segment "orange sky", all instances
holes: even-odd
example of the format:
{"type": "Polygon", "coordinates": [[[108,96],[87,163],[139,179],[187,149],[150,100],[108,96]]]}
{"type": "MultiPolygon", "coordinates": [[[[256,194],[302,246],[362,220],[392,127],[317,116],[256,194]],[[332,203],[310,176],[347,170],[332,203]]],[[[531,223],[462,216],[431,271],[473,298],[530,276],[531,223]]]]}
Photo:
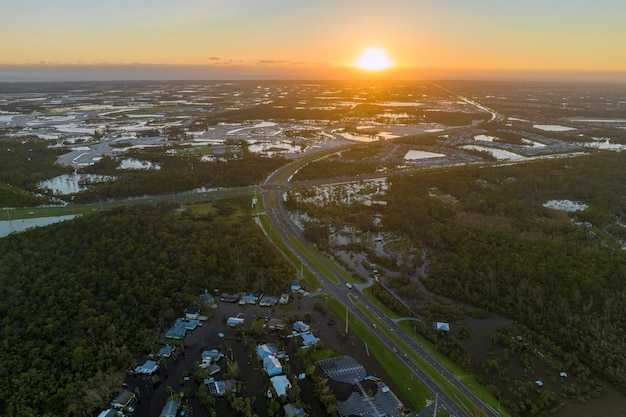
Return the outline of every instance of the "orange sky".
{"type": "Polygon", "coordinates": [[[314,2],[278,0],[110,0],[106,2],[89,2],[81,0],[57,0],[53,2],[22,0],[5,4],[0,19],[0,66],[49,65],[152,64],[258,68],[261,75],[274,68],[278,77],[281,73],[332,74],[334,70],[337,78],[342,78],[364,49],[373,45],[384,49],[398,67],[387,76],[394,78],[436,70],[451,73],[542,71],[626,71],[626,55],[623,51],[623,41],[626,37],[626,2],[622,0],[570,1],[561,0],[512,2],[489,0],[450,0],[439,2],[420,0],[390,0],[385,2],[370,0],[318,0],[314,2]]]}

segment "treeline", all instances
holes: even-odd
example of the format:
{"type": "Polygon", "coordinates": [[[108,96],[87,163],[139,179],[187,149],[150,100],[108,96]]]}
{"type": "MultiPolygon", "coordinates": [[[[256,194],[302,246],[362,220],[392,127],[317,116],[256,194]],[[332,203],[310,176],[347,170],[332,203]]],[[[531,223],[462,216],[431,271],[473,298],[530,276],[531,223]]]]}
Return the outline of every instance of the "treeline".
{"type": "Polygon", "coordinates": [[[85,217],[0,239],[0,414],[10,416],[77,416],[104,406],[93,393],[106,391],[112,385],[109,376],[121,376],[142,353],[149,352],[155,340],[204,289],[233,292],[246,290],[278,294],[284,291],[293,277],[292,267],[279,255],[247,215],[232,215],[247,209],[249,200],[218,200],[211,215],[182,212],[172,205],[126,209],[85,217]]]}
{"type": "MultiPolygon", "coordinates": [[[[402,264],[395,268],[369,252],[366,241],[359,247],[341,247],[353,252],[367,254],[368,261],[402,273],[408,266],[417,267],[419,254],[425,254],[421,280],[429,290],[486,311],[496,312],[525,325],[537,340],[541,340],[542,352],[557,361],[572,377],[563,394],[578,400],[588,398],[599,390],[599,378],[610,381],[626,394],[626,253],[620,248],[625,239],[623,215],[626,209],[626,173],[622,168],[626,163],[624,153],[599,152],[591,155],[488,168],[468,167],[436,170],[390,177],[391,187],[381,198],[387,202],[374,210],[359,203],[326,202],[319,204],[306,204],[289,200],[286,204],[290,209],[306,213],[315,227],[309,235],[323,248],[324,230],[346,228],[366,233],[377,215],[381,220],[378,232],[393,238],[384,243],[416,255],[390,257],[402,264]],[[562,199],[588,204],[586,210],[569,213],[544,207],[546,201],[562,199]]],[[[446,338],[429,327],[433,320],[448,319],[457,327],[463,322],[442,311],[427,312],[418,293],[411,300],[413,309],[427,317],[419,331],[435,342],[438,348],[487,381],[518,416],[528,411],[528,403],[537,400],[534,391],[517,387],[528,380],[492,381],[493,373],[486,375],[479,362],[465,353],[461,333],[446,338]]],[[[385,283],[393,293],[406,295],[410,280],[387,279],[385,283]]],[[[375,295],[393,309],[401,308],[399,301],[374,286],[375,295]]],[[[559,405],[551,402],[546,411],[559,405]]]]}
{"type": "Polygon", "coordinates": [[[3,149],[0,153],[0,207],[12,207],[35,206],[50,203],[49,196],[41,195],[37,185],[40,181],[60,175],[64,173],[71,172],[70,168],[58,166],[55,161],[60,153],[59,149],[50,149],[48,141],[32,138],[22,138],[0,138],[3,149]]]}
{"type": "Polygon", "coordinates": [[[626,207],[623,197],[626,193],[625,155],[617,153],[599,153],[591,156],[490,169],[465,169],[393,178],[383,217],[385,227],[406,236],[417,246],[429,248],[429,274],[422,280],[431,290],[513,318],[554,343],[567,356],[560,359],[571,369],[577,369],[579,364],[585,365],[626,392],[626,264],[626,257],[612,237],[604,232],[622,216],[626,207]],[[568,199],[588,204],[589,208],[569,215],[542,207],[550,199],[568,199]],[[452,195],[459,203],[450,203],[428,193],[435,187],[440,195],[452,195]],[[591,224],[585,227],[572,224],[570,219],[591,224]]]}
{"type": "Polygon", "coordinates": [[[305,166],[296,173],[293,178],[294,181],[302,181],[312,179],[318,179],[335,178],[347,176],[355,176],[363,174],[370,174],[375,172],[379,164],[375,162],[345,161],[330,159],[322,159],[309,164],[305,166]]]}
{"type": "Polygon", "coordinates": [[[190,190],[196,188],[229,187],[246,186],[261,182],[267,175],[286,163],[285,158],[269,158],[246,153],[241,157],[223,161],[202,162],[195,154],[165,155],[162,149],[160,154],[155,153],[135,155],[130,155],[158,164],[161,169],[117,171],[118,162],[109,157],[105,157],[87,172],[117,176],[115,181],[93,184],[89,189],[75,195],[74,202],[93,202],[99,200],[121,198],[132,196],[163,194],[190,190]]]}

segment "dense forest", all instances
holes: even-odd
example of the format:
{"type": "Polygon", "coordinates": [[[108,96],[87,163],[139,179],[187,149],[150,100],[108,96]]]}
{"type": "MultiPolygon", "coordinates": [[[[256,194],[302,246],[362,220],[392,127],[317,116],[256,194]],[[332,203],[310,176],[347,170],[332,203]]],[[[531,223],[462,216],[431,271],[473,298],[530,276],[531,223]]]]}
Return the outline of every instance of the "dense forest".
{"type": "Polygon", "coordinates": [[[226,291],[254,291],[280,294],[294,277],[292,268],[268,241],[247,212],[249,199],[237,199],[180,208],[172,204],[125,209],[84,217],[0,239],[0,316],[2,333],[0,353],[0,414],[9,416],[76,416],[105,405],[112,390],[119,389],[125,372],[142,353],[150,352],[161,334],[204,289],[226,291]]]}
{"type": "MultiPolygon", "coordinates": [[[[396,269],[403,276],[419,276],[428,290],[486,311],[494,312],[525,326],[533,332],[543,351],[578,381],[581,387],[562,393],[570,398],[581,400],[596,391],[598,377],[610,382],[626,394],[626,254],[621,247],[626,240],[626,227],[623,217],[626,207],[626,156],[622,153],[599,152],[592,155],[498,167],[468,167],[435,170],[390,177],[390,190],[376,198],[385,200],[386,205],[368,206],[356,202],[348,206],[287,203],[291,209],[306,211],[312,220],[308,223],[308,235],[322,248],[328,248],[329,236],[314,231],[348,227],[368,233],[389,233],[388,245],[399,245],[417,256],[374,257],[367,244],[347,246],[341,248],[367,254],[369,261],[390,269],[396,269]],[[588,205],[586,209],[569,213],[543,206],[549,200],[570,200],[588,205]],[[394,268],[394,262],[411,259],[404,267],[394,268]],[[376,216],[383,220],[377,227],[373,222],[376,216]]],[[[531,388],[525,395],[509,394],[504,382],[492,387],[514,415],[530,415],[529,402],[539,402],[531,388]],[[516,397],[515,403],[504,400],[516,397]]],[[[374,293],[385,296],[390,307],[404,308],[376,286],[374,293]]],[[[424,303],[418,290],[415,309],[424,315],[424,303]]],[[[532,416],[548,412],[535,407],[532,416]]],[[[408,279],[396,280],[406,287],[408,279]]],[[[555,401],[550,399],[550,409],[554,409],[555,401]]],[[[481,373],[479,362],[473,368],[481,373]]],[[[395,291],[407,295],[405,288],[395,291]]]]}
{"type": "Polygon", "coordinates": [[[386,227],[409,236],[410,240],[427,250],[429,269],[423,281],[431,290],[504,315],[528,326],[554,343],[564,355],[558,360],[575,373],[584,364],[626,393],[626,339],[624,315],[626,307],[626,257],[621,248],[625,229],[619,221],[626,208],[626,177],[623,154],[600,153],[593,156],[490,169],[465,169],[452,172],[427,173],[393,178],[384,213],[386,227]],[[586,210],[569,214],[547,208],[542,205],[552,199],[568,199],[590,205],[586,210]],[[454,200],[436,196],[452,196],[454,200]],[[438,194],[433,195],[434,186],[438,194]]]}
{"type": "Polygon", "coordinates": [[[48,141],[32,138],[2,138],[3,149],[0,153],[0,202],[3,207],[35,206],[51,202],[49,198],[43,195],[36,185],[40,181],[72,171],[69,167],[62,167],[56,164],[56,159],[62,150],[50,148],[48,141]]]}

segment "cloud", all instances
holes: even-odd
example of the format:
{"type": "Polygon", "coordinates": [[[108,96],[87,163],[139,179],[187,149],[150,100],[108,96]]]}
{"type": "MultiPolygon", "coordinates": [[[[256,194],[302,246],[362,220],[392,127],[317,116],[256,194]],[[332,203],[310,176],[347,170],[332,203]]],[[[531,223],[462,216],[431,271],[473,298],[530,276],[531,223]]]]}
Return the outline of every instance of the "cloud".
{"type": "Polygon", "coordinates": [[[213,56],[208,59],[212,61],[220,60],[221,58],[213,56]]]}
{"type": "Polygon", "coordinates": [[[281,64],[285,64],[291,62],[288,60],[278,60],[266,59],[262,59],[258,61],[258,64],[265,65],[281,64]]]}

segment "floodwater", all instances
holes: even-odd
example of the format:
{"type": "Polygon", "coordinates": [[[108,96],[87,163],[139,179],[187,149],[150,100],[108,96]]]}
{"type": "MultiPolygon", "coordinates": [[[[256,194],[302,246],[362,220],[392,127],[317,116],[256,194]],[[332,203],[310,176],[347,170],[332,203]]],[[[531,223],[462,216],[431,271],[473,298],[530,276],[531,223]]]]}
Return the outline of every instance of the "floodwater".
{"type": "Polygon", "coordinates": [[[74,173],[70,174],[64,174],[38,183],[38,188],[48,188],[56,194],[65,195],[76,193],[88,189],[87,185],[82,184],[86,182],[97,182],[108,181],[112,179],[111,177],[107,176],[91,174],[83,174],[74,173]]]}
{"type": "Polygon", "coordinates": [[[554,417],[622,417],[626,416],[626,396],[617,391],[614,387],[609,387],[606,392],[599,397],[591,400],[585,403],[573,403],[569,404],[559,411],[554,417]]]}
{"type": "MultiPolygon", "coordinates": [[[[369,373],[382,379],[406,406],[410,406],[374,357],[367,354],[367,350],[356,335],[349,333],[345,338],[340,335],[344,324],[335,318],[331,323],[329,315],[324,316],[313,310],[313,305],[320,300],[304,297],[291,301],[294,310],[287,312],[277,308],[221,303],[214,316],[192,331],[188,332],[185,338],[185,355],[180,355],[176,360],[173,356],[165,361],[166,366],[161,366],[157,374],[160,379],[159,385],[153,389],[149,377],[128,375],[127,380],[129,390],[140,387],[142,400],[134,413],[134,417],[151,417],[159,414],[166,402],[169,387],[175,392],[180,392],[183,386],[198,388],[192,376],[188,382],[183,379],[185,371],[193,370],[201,358],[201,351],[211,349],[219,349],[226,355],[232,348],[232,357],[239,364],[240,378],[243,382],[242,392],[238,394],[244,398],[255,398],[252,408],[253,412],[262,417],[267,416],[269,401],[265,395],[270,386],[269,378],[263,373],[262,366],[253,351],[254,345],[268,342],[283,345],[287,353],[292,359],[299,348],[293,339],[279,340],[274,336],[265,334],[255,341],[252,337],[245,339],[237,338],[237,331],[225,325],[224,318],[241,314],[246,321],[246,326],[257,317],[293,317],[297,315],[302,320],[305,313],[312,313],[313,319],[309,324],[316,328],[315,333],[322,341],[324,346],[353,357],[361,363],[369,373]],[[223,339],[217,334],[224,333],[223,339]]],[[[308,379],[297,381],[301,391],[300,397],[303,403],[308,405],[310,416],[321,416],[326,415],[320,403],[313,395],[313,387],[308,379]]],[[[183,404],[191,408],[193,417],[208,417],[209,413],[201,407],[195,398],[183,399],[183,404]]],[[[239,415],[228,406],[226,399],[218,399],[214,405],[218,415],[224,417],[233,417],[239,415]]],[[[288,361],[280,359],[283,367],[289,366],[291,374],[296,375],[303,371],[295,360],[288,361]]],[[[223,369],[213,377],[220,381],[226,371],[226,362],[223,358],[218,363],[223,369]]]]}
{"type": "Polygon", "coordinates": [[[562,132],[576,130],[575,128],[559,125],[555,125],[547,124],[549,125],[536,124],[538,125],[533,125],[534,128],[539,129],[544,131],[555,132],[562,132]]]}
{"type": "Polygon", "coordinates": [[[44,226],[63,221],[73,219],[76,215],[67,215],[63,216],[57,216],[26,219],[22,219],[7,221],[0,221],[0,238],[15,232],[21,232],[31,228],[44,226]]]}

